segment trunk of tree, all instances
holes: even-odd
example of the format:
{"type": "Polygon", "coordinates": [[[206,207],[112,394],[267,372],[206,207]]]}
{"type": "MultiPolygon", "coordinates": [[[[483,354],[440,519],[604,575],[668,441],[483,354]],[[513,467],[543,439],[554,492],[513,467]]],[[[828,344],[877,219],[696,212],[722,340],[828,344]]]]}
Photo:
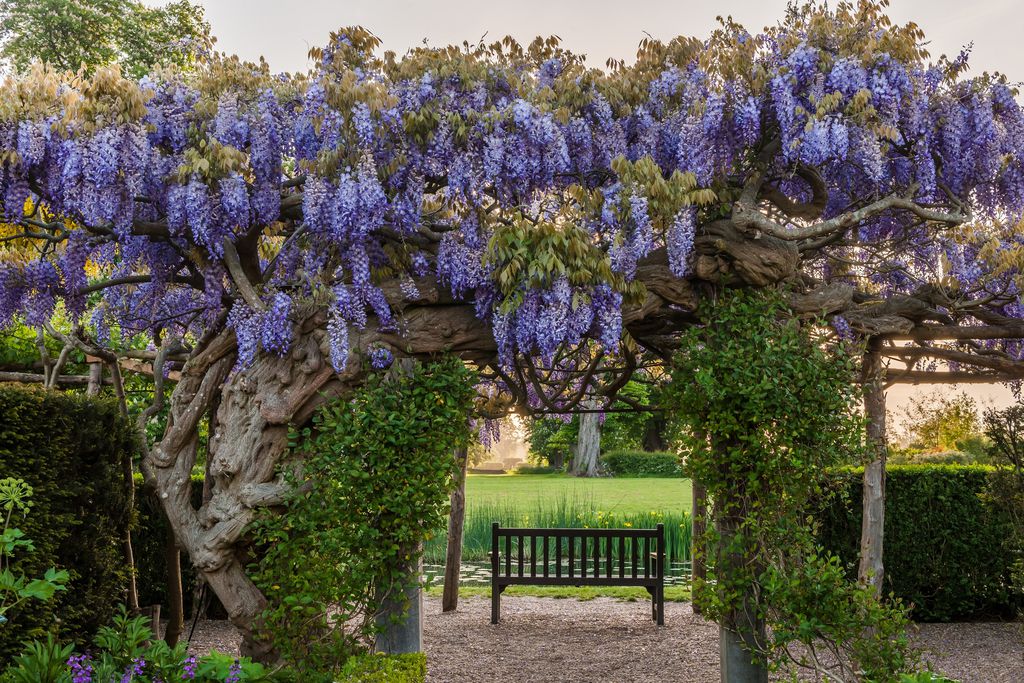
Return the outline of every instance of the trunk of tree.
{"type": "Polygon", "coordinates": [[[165,549],[165,559],[167,570],[167,582],[168,600],[167,625],[163,638],[169,647],[175,647],[184,629],[183,590],[182,582],[180,552],[172,529],[168,527],[165,549]]]}
{"type": "Polygon", "coordinates": [[[456,450],[455,456],[460,468],[457,482],[451,493],[451,506],[448,529],[446,559],[442,603],[442,612],[457,610],[462,552],[464,522],[465,516],[465,489],[468,460],[468,452],[466,448],[461,448],[456,450]]]}
{"type": "Polygon", "coordinates": [[[493,336],[475,314],[472,305],[405,310],[401,339],[396,332],[382,332],[372,327],[352,333],[349,365],[339,374],[330,366],[324,315],[313,315],[299,328],[289,353],[282,357],[262,353],[250,368],[232,373],[237,351],[235,335],[229,329],[202,341],[191,353],[172,396],[167,431],[143,463],[147,479],[151,478],[178,541],[243,636],[241,654],[266,662],[274,658],[273,645],[254,638],[255,622],[267,603],[263,595],[247,576],[246,567],[252,558],[243,533],[260,508],[281,504],[287,489],[276,477],[277,466],[287,453],[289,425],[304,425],[322,402],[361,383],[365,372],[363,350],[378,342],[426,359],[438,353],[465,351],[467,358],[494,351],[493,336]],[[190,474],[197,458],[199,422],[215,408],[216,429],[209,441],[210,499],[197,509],[192,505],[190,474]]]}
{"type": "Polygon", "coordinates": [[[649,452],[656,452],[665,451],[669,448],[664,435],[666,424],[665,416],[661,413],[652,413],[645,425],[642,443],[642,450],[649,452]]]}
{"type": "Polygon", "coordinates": [[[549,466],[556,469],[560,470],[564,468],[565,464],[565,453],[562,451],[554,451],[549,459],[549,466]]]}
{"type": "Polygon", "coordinates": [[[872,339],[863,360],[862,378],[864,410],[867,421],[866,434],[868,447],[873,460],[865,466],[863,478],[863,506],[860,561],[858,575],[859,581],[874,588],[877,595],[881,596],[884,582],[883,550],[885,505],[885,470],[887,455],[886,432],[886,411],[884,385],[884,371],[879,350],[880,342],[872,339]]]}
{"type": "MultiPolygon", "coordinates": [[[[696,481],[692,481],[692,513],[691,517],[692,523],[691,546],[691,586],[706,580],[706,568],[705,555],[706,549],[702,541],[706,528],[707,511],[706,506],[706,488],[696,481]]],[[[692,609],[695,614],[700,614],[702,609],[694,602],[692,609]]]]}
{"type": "MultiPolygon", "coordinates": [[[[572,474],[576,476],[591,477],[597,476],[600,448],[601,422],[599,413],[582,413],[578,415],[579,427],[576,446],[572,466],[572,474]]],[[[593,410],[599,407],[598,402],[586,401],[580,406],[586,409],[593,410]]]]}

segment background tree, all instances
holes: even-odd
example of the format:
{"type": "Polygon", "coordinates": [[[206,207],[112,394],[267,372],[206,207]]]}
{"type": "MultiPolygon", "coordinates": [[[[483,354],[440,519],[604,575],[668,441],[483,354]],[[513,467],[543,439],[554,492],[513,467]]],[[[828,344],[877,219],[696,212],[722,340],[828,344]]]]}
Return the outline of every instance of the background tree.
{"type": "Polygon", "coordinates": [[[913,458],[917,454],[926,457],[952,452],[963,452],[967,458],[985,461],[987,445],[975,399],[962,392],[951,395],[947,393],[935,392],[928,394],[916,396],[898,412],[898,417],[903,429],[894,431],[900,447],[900,455],[913,458]]]}
{"type": "Polygon", "coordinates": [[[133,0],[3,0],[0,4],[0,55],[8,67],[18,73],[25,73],[34,61],[44,61],[61,70],[76,72],[83,66],[88,74],[99,67],[117,64],[131,77],[140,78],[158,64],[192,65],[197,55],[207,51],[212,45],[209,24],[205,21],[202,7],[183,0],[177,0],[156,8],[133,0]]]}
{"type": "Polygon", "coordinates": [[[988,408],[984,414],[984,426],[985,436],[990,440],[992,453],[1004,463],[1010,465],[1019,476],[1024,469],[1024,404],[1019,402],[1004,409],[988,408]]]}

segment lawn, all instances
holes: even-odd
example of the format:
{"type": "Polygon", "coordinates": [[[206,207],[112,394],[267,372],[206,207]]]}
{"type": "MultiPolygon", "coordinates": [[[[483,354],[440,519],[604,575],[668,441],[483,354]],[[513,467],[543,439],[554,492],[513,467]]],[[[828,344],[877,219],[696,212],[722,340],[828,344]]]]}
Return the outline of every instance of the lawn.
{"type": "Polygon", "coordinates": [[[598,510],[620,514],[659,512],[690,512],[692,504],[691,484],[688,479],[676,478],[581,478],[560,474],[517,475],[479,475],[469,474],[466,485],[468,509],[478,505],[519,508],[525,510],[536,508],[538,503],[551,504],[560,500],[576,500],[592,504],[598,510]]]}

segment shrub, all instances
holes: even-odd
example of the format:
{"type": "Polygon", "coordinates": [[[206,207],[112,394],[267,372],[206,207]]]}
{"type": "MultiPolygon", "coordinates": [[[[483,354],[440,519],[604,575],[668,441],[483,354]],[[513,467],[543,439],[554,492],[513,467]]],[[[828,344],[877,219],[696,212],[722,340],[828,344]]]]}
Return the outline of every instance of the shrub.
{"type": "Polygon", "coordinates": [[[665,452],[652,452],[619,450],[606,453],[602,457],[603,468],[610,475],[620,477],[681,477],[682,473],[679,456],[673,453],[665,452]]]}
{"type": "Polygon", "coordinates": [[[133,426],[122,417],[114,401],[7,385],[0,388],[0,473],[24,480],[33,490],[32,514],[17,523],[22,532],[34,541],[34,551],[16,558],[16,569],[28,576],[39,576],[52,566],[70,572],[68,588],[49,601],[24,603],[8,616],[12,622],[0,629],[0,662],[7,662],[25,640],[57,628],[62,639],[83,641],[109,620],[117,605],[124,600],[127,573],[123,557],[123,540],[131,521],[122,466],[138,452],[133,426]]]}
{"type": "Polygon", "coordinates": [[[366,654],[351,658],[346,663],[342,670],[340,680],[353,683],[424,683],[426,674],[426,657],[422,652],[396,655],[366,654]]]}
{"type": "MultiPolygon", "coordinates": [[[[1021,593],[1011,587],[1011,571],[1017,553],[1012,545],[1008,513],[988,495],[998,472],[992,467],[977,465],[896,465],[887,468],[884,544],[885,572],[884,589],[912,606],[915,620],[940,621],[986,615],[1010,616],[1021,603],[1021,593]]],[[[853,577],[856,572],[861,524],[862,468],[844,468],[833,473],[833,479],[841,494],[819,514],[821,543],[838,554],[853,577]]]]}
{"type": "Polygon", "coordinates": [[[521,465],[515,468],[515,474],[526,475],[532,475],[553,474],[563,472],[562,468],[547,466],[521,465]]]}

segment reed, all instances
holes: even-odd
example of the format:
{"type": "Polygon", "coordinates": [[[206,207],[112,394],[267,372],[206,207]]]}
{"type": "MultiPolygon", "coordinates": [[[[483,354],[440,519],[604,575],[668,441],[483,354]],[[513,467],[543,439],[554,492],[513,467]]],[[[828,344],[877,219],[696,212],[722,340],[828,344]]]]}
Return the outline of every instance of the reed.
{"type": "MultiPolygon", "coordinates": [[[[508,527],[569,528],[653,528],[659,523],[665,524],[666,559],[669,563],[690,562],[692,525],[690,515],[683,511],[675,512],[656,510],[639,513],[604,512],[592,498],[572,496],[562,496],[548,500],[539,500],[530,505],[483,502],[472,503],[467,506],[464,528],[463,562],[483,562],[489,559],[492,521],[508,527]]],[[[425,544],[424,561],[428,564],[444,564],[447,539],[446,530],[441,530],[425,544]]]]}

